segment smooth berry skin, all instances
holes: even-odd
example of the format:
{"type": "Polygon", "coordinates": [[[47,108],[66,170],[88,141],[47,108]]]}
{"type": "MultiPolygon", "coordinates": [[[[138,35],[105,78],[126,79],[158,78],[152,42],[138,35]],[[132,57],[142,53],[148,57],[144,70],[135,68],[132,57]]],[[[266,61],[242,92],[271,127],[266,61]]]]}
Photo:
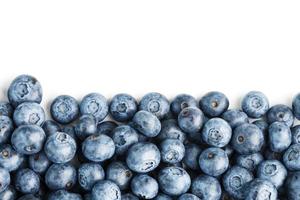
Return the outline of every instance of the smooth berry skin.
{"type": "Polygon", "coordinates": [[[168,119],[170,120],[165,120],[161,122],[161,130],[157,138],[161,141],[165,139],[178,139],[182,142],[184,142],[186,139],[186,133],[183,132],[179,127],[176,120],[172,119],[168,119]]]}
{"type": "Polygon", "coordinates": [[[32,76],[28,75],[20,75],[13,80],[8,89],[8,93],[7,93],[9,101],[14,107],[16,107],[20,104],[24,102],[33,102],[40,103],[42,100],[42,88],[40,83],[37,79],[32,76]]]}
{"type": "Polygon", "coordinates": [[[121,194],[120,190],[116,184],[111,181],[107,180],[100,180],[102,181],[98,181],[94,186],[92,190],[92,200],[121,200],[121,194]]]}
{"type": "Polygon", "coordinates": [[[64,189],[68,190],[72,188],[75,184],[77,181],[77,174],[76,170],[74,166],[70,164],[52,164],[48,169],[45,175],[45,182],[48,188],[52,190],[57,190],[64,189]]]}
{"type": "Polygon", "coordinates": [[[15,185],[16,189],[22,193],[27,194],[33,194],[38,192],[40,188],[40,181],[39,177],[33,170],[26,168],[25,169],[21,169],[17,171],[15,179],[15,185]]]}
{"type": "Polygon", "coordinates": [[[8,186],[4,191],[0,192],[0,199],[3,200],[13,200],[17,199],[17,195],[16,191],[12,186],[8,186]]]}
{"type": "Polygon", "coordinates": [[[83,97],[83,98],[80,104],[80,112],[83,116],[84,115],[86,114],[93,115],[98,122],[102,121],[107,115],[108,113],[109,108],[107,100],[103,95],[96,93],[90,93],[83,97]]]}
{"type": "Polygon", "coordinates": [[[14,148],[18,153],[27,155],[31,155],[39,152],[42,150],[45,140],[46,140],[46,136],[42,128],[36,125],[22,125],[15,129],[11,137],[11,143],[14,148]]]}
{"type": "Polygon", "coordinates": [[[119,155],[124,155],[132,145],[138,142],[139,138],[139,134],[133,128],[128,125],[121,125],[119,126],[113,130],[112,134],[112,138],[115,144],[116,148],[116,154],[119,155]]]}
{"type": "Polygon", "coordinates": [[[242,100],[241,105],[242,109],[249,117],[254,118],[259,118],[263,116],[268,111],[269,107],[269,102],[267,98],[262,92],[256,91],[252,91],[248,93],[245,96],[242,100]]]}
{"type": "Polygon", "coordinates": [[[286,181],[285,185],[287,189],[287,195],[289,200],[295,200],[299,199],[300,193],[300,173],[299,171],[295,171],[295,172],[290,173],[286,181]]]}
{"type": "Polygon", "coordinates": [[[199,197],[200,199],[211,200],[219,200],[221,197],[222,190],[219,182],[216,178],[206,175],[200,175],[193,180],[191,188],[191,192],[195,195],[199,197]]]}
{"type": "Polygon", "coordinates": [[[262,132],[256,125],[252,124],[245,123],[235,128],[234,131],[231,142],[231,144],[234,150],[241,154],[249,154],[256,153],[260,151],[264,143],[264,136],[262,132]]]}
{"type": "Polygon", "coordinates": [[[212,176],[218,176],[222,174],[228,169],[229,165],[229,160],[227,155],[225,151],[219,148],[212,147],[206,149],[200,154],[199,161],[199,165],[202,171],[206,174],[212,176]]]}
{"type": "Polygon", "coordinates": [[[159,120],[156,116],[151,113],[147,111],[145,111],[141,110],[143,111],[138,111],[134,116],[132,120],[133,124],[133,127],[147,137],[156,137],[159,133],[161,130],[161,124],[159,120]]]}
{"type": "Polygon", "coordinates": [[[114,161],[116,162],[112,162],[107,166],[106,173],[106,179],[109,180],[110,180],[117,184],[121,191],[122,190],[128,189],[129,184],[133,176],[133,175],[132,171],[128,168],[126,164],[122,162],[114,161]]]}
{"type": "Polygon", "coordinates": [[[97,131],[97,122],[94,116],[93,115],[85,114],[87,115],[82,115],[76,123],[75,126],[74,130],[75,130],[76,137],[82,140],[83,140],[87,137],[96,133],[97,131]]]}
{"type": "Polygon", "coordinates": [[[294,126],[291,130],[292,138],[292,144],[296,144],[300,143],[300,125],[298,125],[294,126]]]}
{"type": "Polygon", "coordinates": [[[200,167],[199,164],[198,159],[202,151],[202,150],[199,146],[199,145],[193,143],[189,143],[185,145],[185,155],[183,159],[183,163],[189,168],[193,170],[197,170],[201,168],[200,167]]]}
{"type": "Polygon", "coordinates": [[[139,104],[139,109],[142,110],[147,111],[153,114],[160,119],[164,118],[166,116],[170,109],[170,104],[167,98],[163,95],[159,93],[153,92],[151,93],[149,93],[142,97],[139,104]]]}
{"type": "Polygon", "coordinates": [[[247,183],[251,182],[254,178],[252,173],[246,169],[242,167],[238,166],[233,166],[224,174],[223,179],[223,186],[226,192],[232,197],[236,199],[244,199],[245,197],[244,188],[247,183]]]}
{"type": "Polygon", "coordinates": [[[131,189],[134,194],[139,197],[143,199],[151,199],[155,197],[158,193],[158,188],[159,190],[158,184],[156,180],[150,176],[145,174],[139,174],[141,175],[137,175],[132,179],[131,184],[131,189]]]}
{"type": "Polygon", "coordinates": [[[119,122],[125,122],[131,120],[136,112],[137,112],[137,103],[135,99],[131,96],[127,94],[116,94],[112,99],[110,103],[109,111],[113,119],[119,122]]]}
{"type": "Polygon", "coordinates": [[[77,148],[76,141],[69,135],[63,132],[56,132],[48,137],[46,142],[44,146],[44,151],[50,161],[54,163],[64,163],[68,162],[73,159],[76,153],[77,148]]]}
{"type": "Polygon", "coordinates": [[[139,142],[130,147],[128,151],[126,159],[127,166],[133,171],[139,173],[146,173],[154,170],[159,164],[161,159],[160,152],[158,148],[155,144],[147,142],[139,142]]]}
{"type": "Polygon", "coordinates": [[[274,184],[277,187],[275,188],[280,188],[284,183],[285,180],[287,176],[287,171],[285,167],[280,161],[276,160],[267,160],[262,162],[261,162],[257,170],[257,177],[261,179],[267,180],[274,184]]]}
{"type": "Polygon", "coordinates": [[[294,114],[295,117],[299,120],[300,120],[300,93],[298,93],[293,99],[292,103],[292,107],[294,114]]]}
{"type": "Polygon", "coordinates": [[[276,200],[278,194],[275,186],[270,182],[266,180],[260,179],[254,179],[253,181],[249,183],[250,184],[246,187],[245,196],[245,200],[267,200],[265,199],[272,200],[276,200]]]}
{"type": "Polygon", "coordinates": [[[0,167],[0,193],[6,190],[8,187],[11,181],[10,176],[9,170],[8,172],[5,168],[0,167]]]}
{"type": "Polygon", "coordinates": [[[164,139],[160,144],[161,160],[166,163],[173,164],[181,162],[185,154],[185,147],[181,141],[177,139],[164,139]]]}
{"type": "Polygon", "coordinates": [[[82,200],[82,197],[78,194],[69,192],[65,190],[58,190],[50,194],[48,200],[82,200]]]}
{"type": "Polygon", "coordinates": [[[300,144],[293,144],[286,150],[283,156],[283,162],[286,168],[291,171],[300,170],[300,144]]]}
{"type": "Polygon", "coordinates": [[[203,127],[202,132],[202,138],[204,142],[211,146],[216,147],[223,147],[227,145],[230,141],[232,134],[232,130],[229,124],[224,120],[220,118],[212,118],[206,122],[203,127]]]}
{"type": "Polygon", "coordinates": [[[276,152],[282,152],[288,148],[291,145],[292,141],[292,136],[290,128],[284,123],[282,122],[275,122],[270,125],[268,131],[269,135],[269,146],[271,151],[276,152]]]}
{"type": "Polygon", "coordinates": [[[78,138],[77,137],[75,131],[75,126],[72,124],[67,124],[69,125],[64,125],[61,129],[60,131],[55,131],[58,132],[63,132],[71,136],[76,142],[80,142],[78,140],[80,139],[78,138]]]}
{"type": "Polygon", "coordinates": [[[3,116],[12,117],[13,113],[13,106],[8,102],[4,101],[0,101],[0,116],[3,116]]]}
{"type": "Polygon", "coordinates": [[[186,193],[182,195],[177,199],[180,200],[200,200],[200,198],[193,194],[190,193],[186,193]]]}
{"type": "Polygon", "coordinates": [[[39,196],[41,195],[35,194],[28,194],[24,195],[17,199],[20,200],[41,200],[43,199],[39,196]]]}
{"type": "Polygon", "coordinates": [[[48,136],[57,132],[60,132],[62,129],[58,123],[53,120],[47,120],[42,124],[42,128],[47,136],[48,136]]]}
{"type": "Polygon", "coordinates": [[[51,162],[43,151],[40,152],[36,154],[30,155],[28,159],[29,167],[35,172],[39,174],[43,174],[47,170],[51,163],[51,162]]]}
{"type": "Polygon", "coordinates": [[[41,105],[37,103],[33,102],[25,102],[23,103],[18,105],[14,111],[13,116],[14,124],[15,122],[16,126],[27,125],[36,125],[41,126],[42,124],[45,120],[45,112],[41,105]]]}
{"type": "Polygon", "coordinates": [[[168,195],[162,193],[158,193],[158,195],[152,200],[172,200],[172,198],[168,195]]]}
{"type": "Polygon", "coordinates": [[[130,193],[125,193],[127,194],[123,194],[121,197],[122,200],[138,200],[140,199],[136,196],[130,193]]]}
{"type": "Polygon", "coordinates": [[[11,136],[13,131],[14,131],[14,126],[13,122],[9,117],[5,116],[0,116],[0,145],[8,142],[11,136]]]}
{"type": "Polygon", "coordinates": [[[251,154],[245,155],[242,154],[237,156],[235,160],[236,164],[247,169],[252,172],[254,172],[257,168],[260,163],[264,160],[264,158],[261,153],[255,153],[251,154]]]}
{"type": "Polygon", "coordinates": [[[101,162],[109,159],[114,155],[115,151],[115,145],[113,141],[109,136],[101,134],[102,135],[92,135],[86,138],[82,144],[82,152],[85,157],[89,160],[95,162],[101,162]]]}
{"type": "Polygon", "coordinates": [[[50,107],[50,111],[52,118],[56,121],[61,124],[66,124],[70,123],[79,117],[79,107],[78,103],[75,98],[68,95],[62,95],[57,97],[53,100],[53,101],[50,107]]]}
{"type": "Polygon", "coordinates": [[[161,191],[162,191],[166,194],[172,196],[178,196],[183,194],[186,193],[189,189],[191,185],[191,179],[188,173],[182,168],[173,166],[174,167],[167,167],[160,170],[158,176],[158,180],[161,191]]]}
{"type": "Polygon", "coordinates": [[[190,134],[197,133],[199,132],[203,125],[204,121],[204,116],[201,110],[195,107],[188,107],[186,108],[185,108],[179,113],[178,118],[178,124],[181,129],[185,132],[190,134]]]}
{"type": "Polygon", "coordinates": [[[105,176],[105,173],[101,165],[96,163],[84,163],[79,166],[78,173],[78,182],[83,189],[87,191],[91,191],[95,183],[100,180],[104,180],[105,176]]]}
{"type": "Polygon", "coordinates": [[[227,97],[222,93],[221,92],[213,91],[214,92],[210,92],[204,95],[199,102],[200,109],[201,109],[206,116],[213,117],[217,117],[219,116],[227,110],[229,106],[229,101],[227,97]]]}
{"type": "Polygon", "coordinates": [[[10,144],[2,144],[4,145],[0,145],[0,167],[4,168],[10,172],[18,169],[24,161],[24,156],[15,151],[10,144]]]}
{"type": "Polygon", "coordinates": [[[272,124],[274,122],[284,122],[287,126],[291,127],[293,125],[294,121],[294,116],[292,111],[288,106],[280,104],[276,105],[275,105],[270,108],[267,113],[267,120],[269,124],[272,124]]]}
{"type": "Polygon", "coordinates": [[[222,114],[222,118],[229,123],[232,128],[233,129],[245,123],[249,123],[249,119],[246,113],[242,112],[241,110],[235,109],[232,109],[228,110],[222,114]]]}
{"type": "Polygon", "coordinates": [[[170,108],[173,114],[177,116],[181,111],[183,109],[187,107],[197,107],[197,101],[193,96],[186,94],[180,94],[176,96],[171,103],[171,107],[170,108]]]}
{"type": "Polygon", "coordinates": [[[265,135],[266,135],[268,131],[269,125],[265,120],[261,119],[257,120],[253,122],[252,123],[258,127],[263,133],[265,135]]]}
{"type": "Polygon", "coordinates": [[[97,124],[97,133],[99,134],[103,134],[107,135],[111,137],[112,136],[111,134],[114,129],[118,126],[115,122],[111,121],[104,121],[102,122],[97,124]]]}

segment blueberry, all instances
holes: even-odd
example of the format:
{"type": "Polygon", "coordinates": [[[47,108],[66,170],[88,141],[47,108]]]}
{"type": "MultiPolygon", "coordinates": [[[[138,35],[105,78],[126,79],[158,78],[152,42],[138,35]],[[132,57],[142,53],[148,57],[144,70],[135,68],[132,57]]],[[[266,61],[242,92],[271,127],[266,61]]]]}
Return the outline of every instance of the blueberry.
{"type": "Polygon", "coordinates": [[[201,110],[195,107],[188,107],[186,108],[185,108],[179,113],[178,118],[178,123],[180,128],[185,132],[190,134],[199,132],[204,122],[204,116],[201,110]]]}
{"type": "Polygon", "coordinates": [[[134,115],[137,111],[137,103],[135,99],[131,96],[127,94],[117,94],[111,99],[109,110],[111,115],[114,120],[121,122],[125,122],[131,120],[134,115]]]}
{"type": "Polygon", "coordinates": [[[134,195],[130,193],[125,193],[127,194],[123,194],[121,197],[122,200],[139,200],[139,198],[134,195]]]}
{"type": "Polygon", "coordinates": [[[34,154],[39,152],[42,148],[46,139],[46,136],[42,128],[36,125],[22,125],[15,129],[11,137],[11,143],[14,148],[18,153],[28,155],[34,154]]]}
{"type": "Polygon", "coordinates": [[[8,142],[14,129],[13,121],[8,117],[6,116],[0,116],[0,145],[5,143],[8,142]]]}
{"type": "Polygon", "coordinates": [[[260,151],[264,143],[264,137],[262,132],[256,125],[252,124],[245,123],[235,128],[234,131],[231,142],[232,146],[238,153],[243,154],[248,154],[255,153],[260,151]]]}
{"type": "Polygon", "coordinates": [[[46,142],[44,146],[44,150],[49,160],[55,163],[65,163],[70,161],[75,155],[77,147],[75,140],[70,136],[67,134],[63,132],[56,132],[48,137],[46,142]]]}
{"type": "Polygon", "coordinates": [[[171,103],[171,111],[177,116],[181,111],[183,109],[187,107],[197,107],[197,102],[195,98],[190,95],[186,94],[180,94],[175,97],[171,103]]]}
{"type": "Polygon", "coordinates": [[[12,117],[13,112],[13,108],[12,105],[8,102],[4,101],[0,101],[0,116],[3,116],[12,117]]]}
{"type": "Polygon", "coordinates": [[[85,157],[91,161],[97,162],[101,162],[109,159],[114,155],[115,151],[115,145],[112,139],[108,136],[102,134],[100,135],[92,135],[86,138],[82,144],[82,152],[85,157]]]}
{"type": "Polygon", "coordinates": [[[204,95],[199,102],[200,109],[202,110],[204,114],[210,117],[215,117],[219,116],[227,110],[229,106],[229,101],[227,97],[222,93],[221,92],[213,91],[214,92],[210,92],[204,95]]]}
{"type": "Polygon", "coordinates": [[[271,151],[268,147],[263,153],[264,158],[267,160],[275,160],[273,159],[278,160],[282,160],[283,154],[283,152],[275,152],[271,151]]]}
{"type": "Polygon", "coordinates": [[[284,122],[287,126],[291,127],[293,125],[294,121],[294,116],[292,111],[288,106],[280,104],[279,104],[271,107],[267,113],[267,120],[269,124],[273,123],[274,122],[284,122]]]}
{"type": "Polygon", "coordinates": [[[77,143],[78,139],[75,132],[75,126],[71,124],[67,124],[69,125],[64,125],[61,129],[60,131],[55,131],[58,132],[63,132],[67,134],[73,138],[77,143]]]}
{"type": "Polygon", "coordinates": [[[52,120],[47,120],[43,123],[42,127],[46,135],[48,136],[57,132],[60,132],[62,129],[58,123],[52,120]]]}
{"type": "Polygon", "coordinates": [[[114,161],[116,162],[111,162],[108,166],[106,170],[106,179],[110,180],[117,184],[121,191],[122,190],[128,189],[129,184],[133,176],[133,174],[130,169],[129,169],[125,163],[114,161]]]}
{"type": "Polygon", "coordinates": [[[229,165],[229,160],[227,155],[225,151],[219,148],[212,147],[206,149],[200,154],[199,161],[199,165],[202,171],[206,174],[212,176],[218,176],[222,174],[228,169],[229,165]]]}
{"type": "Polygon", "coordinates": [[[0,193],[6,190],[7,189],[9,185],[11,180],[10,177],[10,173],[4,168],[0,167],[0,193]]]}
{"type": "Polygon", "coordinates": [[[252,123],[258,127],[263,133],[265,135],[267,134],[269,125],[265,120],[260,119],[258,120],[257,120],[253,122],[252,123]]]}
{"type": "Polygon", "coordinates": [[[226,192],[234,198],[239,199],[244,199],[245,197],[244,188],[247,183],[251,182],[254,178],[252,173],[246,169],[242,167],[238,166],[233,166],[227,171],[223,177],[223,185],[226,192]]]}
{"type": "Polygon", "coordinates": [[[290,173],[288,177],[285,186],[286,184],[286,186],[288,197],[289,200],[298,200],[300,195],[300,171],[298,171],[290,173]]]}
{"type": "Polygon", "coordinates": [[[183,158],[185,154],[185,148],[183,144],[180,140],[176,139],[166,139],[162,141],[160,145],[161,155],[161,160],[166,163],[174,164],[180,162],[183,158]]]}
{"type": "Polygon", "coordinates": [[[292,143],[295,144],[300,143],[300,125],[298,125],[294,126],[291,130],[292,138],[292,143]]]}
{"type": "Polygon", "coordinates": [[[229,124],[224,120],[220,118],[212,118],[206,122],[203,127],[202,132],[202,138],[208,145],[216,147],[223,147],[227,145],[230,141],[232,134],[232,130],[229,124]]]}
{"type": "Polygon", "coordinates": [[[200,200],[200,198],[193,194],[190,193],[186,193],[182,195],[177,199],[180,200],[200,200]]]}
{"type": "Polygon", "coordinates": [[[134,194],[139,197],[143,199],[151,199],[155,197],[158,193],[158,184],[156,180],[150,176],[145,174],[139,174],[141,175],[137,175],[132,179],[131,184],[131,189],[134,194]]]}
{"type": "Polygon", "coordinates": [[[62,124],[67,124],[75,120],[79,115],[79,106],[75,98],[72,97],[67,95],[62,95],[57,97],[53,100],[53,101],[50,108],[50,112],[53,119],[58,122],[62,124]]]}
{"type": "Polygon", "coordinates": [[[102,181],[98,181],[94,186],[92,190],[92,200],[121,200],[121,194],[120,190],[116,184],[111,181],[107,180],[100,180],[102,181]]]}
{"type": "Polygon", "coordinates": [[[29,167],[35,172],[41,174],[45,172],[47,170],[51,163],[46,154],[42,151],[36,154],[30,155],[28,161],[29,159],[29,167]]]}
{"type": "Polygon", "coordinates": [[[172,198],[170,196],[163,193],[158,193],[158,195],[154,198],[152,199],[155,200],[172,200],[172,198]]]}
{"type": "Polygon", "coordinates": [[[93,115],[85,114],[87,115],[82,115],[76,123],[75,128],[75,133],[78,138],[83,140],[84,139],[89,136],[95,134],[97,130],[97,126],[95,117],[93,115]]]}
{"type": "Polygon", "coordinates": [[[153,114],[160,119],[164,118],[166,116],[170,109],[170,105],[169,102],[166,97],[159,93],[152,92],[145,95],[141,100],[139,104],[139,109],[142,110],[147,111],[153,114]]]}
{"type": "Polygon", "coordinates": [[[45,182],[48,188],[52,190],[66,189],[68,190],[72,188],[75,184],[77,181],[77,173],[75,167],[70,164],[52,164],[48,169],[45,175],[45,182]]]}
{"type": "Polygon", "coordinates": [[[249,119],[246,113],[243,112],[237,109],[232,109],[227,111],[222,114],[222,118],[228,122],[232,128],[235,128],[240,125],[245,123],[249,123],[249,119]]]}
{"type": "Polygon", "coordinates": [[[38,175],[33,171],[31,169],[25,168],[26,169],[21,169],[17,171],[15,179],[15,185],[16,189],[22,193],[27,194],[33,194],[38,192],[40,188],[40,180],[38,175]]]}
{"type": "Polygon", "coordinates": [[[242,109],[249,117],[254,118],[259,118],[261,117],[268,111],[269,107],[269,102],[267,98],[262,92],[256,91],[252,91],[248,93],[247,93],[243,99],[241,105],[242,109]]]}
{"type": "Polygon", "coordinates": [[[300,120],[300,93],[298,93],[293,99],[292,106],[295,117],[299,120],[300,120]]]}
{"type": "Polygon", "coordinates": [[[259,153],[252,153],[254,154],[242,155],[238,155],[236,158],[236,163],[240,166],[245,168],[252,172],[256,170],[257,166],[264,160],[263,156],[259,153]]]}
{"type": "Polygon", "coordinates": [[[266,180],[260,179],[255,179],[251,182],[250,182],[245,191],[245,200],[276,200],[277,198],[277,191],[275,186],[270,182],[266,180]]]}
{"type": "Polygon", "coordinates": [[[132,120],[134,128],[135,128],[144,135],[148,137],[154,137],[158,135],[161,130],[161,124],[159,120],[156,116],[149,112],[145,111],[138,111],[134,116],[132,120]]]}
{"type": "Polygon", "coordinates": [[[186,140],[186,135],[179,127],[176,120],[172,119],[168,119],[170,120],[166,120],[162,121],[161,126],[161,130],[157,138],[162,141],[162,140],[167,139],[177,139],[183,142],[186,140]]]}
{"type": "Polygon", "coordinates": [[[287,176],[287,171],[283,164],[280,161],[276,160],[267,160],[262,162],[261,162],[258,168],[257,173],[257,177],[261,179],[267,180],[274,184],[277,188],[281,187],[284,183],[285,180],[287,176]]]}
{"type": "Polygon", "coordinates": [[[281,122],[275,122],[270,125],[268,130],[269,134],[269,140],[270,150],[272,150],[274,152],[282,152],[287,149],[290,145],[292,141],[292,137],[290,129],[285,123],[281,122]]]}
{"type": "Polygon", "coordinates": [[[7,95],[8,95],[9,102],[15,107],[24,102],[33,102],[40,103],[42,100],[42,88],[39,81],[35,78],[33,76],[27,75],[20,75],[13,80],[9,87],[7,95]]]}
{"type": "Polygon", "coordinates": [[[186,145],[185,146],[185,155],[183,159],[183,163],[189,168],[193,170],[197,170],[201,168],[200,167],[199,164],[198,159],[200,155],[202,150],[201,149],[197,144],[190,143],[186,145]]]}
{"type": "Polygon", "coordinates": [[[189,175],[183,168],[177,167],[167,167],[160,170],[160,171],[158,175],[158,180],[160,188],[165,194],[173,196],[177,196],[181,195],[189,190],[191,183],[191,179],[189,175]]]}
{"type": "Polygon", "coordinates": [[[13,114],[13,118],[14,122],[17,126],[26,125],[32,125],[30,124],[41,126],[42,124],[45,120],[45,113],[43,108],[38,104],[34,102],[25,102],[23,103],[18,105],[15,110],[13,114]]]}
{"type": "Polygon", "coordinates": [[[300,170],[300,144],[293,144],[286,150],[283,156],[283,161],[286,167],[287,168],[292,171],[295,170],[300,170]]]}
{"type": "Polygon", "coordinates": [[[21,154],[20,154],[13,149],[11,145],[7,144],[3,144],[5,145],[0,145],[0,167],[2,167],[9,171],[13,171],[19,168],[20,167],[24,160],[24,156],[21,154]]]}
{"type": "Polygon", "coordinates": [[[15,200],[17,198],[17,194],[15,189],[11,186],[8,186],[4,191],[0,192],[0,199],[3,200],[15,200]]]}
{"type": "Polygon", "coordinates": [[[57,191],[56,191],[50,194],[48,200],[82,200],[82,197],[78,194],[69,192],[65,190],[59,190],[57,191]]]}
{"type": "Polygon", "coordinates": [[[79,166],[78,173],[78,181],[81,187],[85,190],[90,191],[96,182],[100,180],[103,180],[105,176],[105,173],[103,169],[100,164],[94,163],[84,163],[79,166]]]}
{"type": "Polygon", "coordinates": [[[216,178],[206,175],[200,175],[193,180],[191,188],[192,193],[197,196],[201,199],[210,200],[219,200],[221,197],[222,190],[219,182],[216,178]]]}
{"type": "Polygon", "coordinates": [[[111,132],[118,126],[115,122],[111,121],[103,121],[105,122],[98,123],[97,126],[97,133],[100,134],[104,134],[110,136],[111,136],[111,132]]]}
{"type": "Polygon", "coordinates": [[[103,95],[96,93],[91,93],[85,96],[84,96],[80,104],[80,110],[81,114],[89,114],[93,115],[98,122],[102,121],[107,115],[108,113],[108,103],[106,99],[103,95]]]}
{"type": "Polygon", "coordinates": [[[130,147],[130,148],[127,155],[126,162],[129,168],[134,171],[140,173],[146,173],[154,170],[159,164],[161,159],[160,152],[158,148],[155,144],[146,142],[139,142],[130,147]]]}
{"type": "Polygon", "coordinates": [[[119,155],[123,155],[126,153],[130,146],[138,142],[139,136],[137,132],[131,127],[127,125],[121,125],[114,129],[112,133],[112,138],[115,144],[116,148],[116,154],[119,155]]]}
{"type": "Polygon", "coordinates": [[[28,194],[24,195],[17,199],[20,200],[42,200],[42,198],[37,194],[28,194]]]}

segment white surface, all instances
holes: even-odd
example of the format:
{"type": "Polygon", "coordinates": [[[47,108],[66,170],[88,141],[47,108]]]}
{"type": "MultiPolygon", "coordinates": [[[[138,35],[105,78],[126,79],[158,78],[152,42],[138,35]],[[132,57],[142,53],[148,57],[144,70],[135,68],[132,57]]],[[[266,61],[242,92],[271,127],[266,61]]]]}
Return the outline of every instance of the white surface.
{"type": "Polygon", "coordinates": [[[268,96],[272,104],[281,102],[289,104],[293,95],[300,91],[300,1],[240,1],[154,1],[63,1],[59,0],[45,1],[0,1],[0,75],[1,99],[5,99],[6,90],[11,80],[16,76],[23,73],[31,74],[37,77],[43,85],[45,104],[58,94],[70,94],[80,99],[84,94],[96,91],[108,97],[120,92],[126,92],[138,97],[147,92],[156,91],[163,93],[170,98],[179,93],[188,93],[198,97],[211,90],[218,90],[224,92],[233,104],[237,104],[242,96],[249,90],[261,90],[268,96]]]}

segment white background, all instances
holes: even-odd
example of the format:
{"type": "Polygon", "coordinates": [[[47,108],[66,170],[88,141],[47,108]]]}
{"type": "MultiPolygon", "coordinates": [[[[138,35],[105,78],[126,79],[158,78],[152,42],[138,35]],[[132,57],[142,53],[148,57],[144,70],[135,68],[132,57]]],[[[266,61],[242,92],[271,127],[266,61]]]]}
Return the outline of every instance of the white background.
{"type": "Polygon", "coordinates": [[[44,104],[50,102],[56,95],[67,94],[80,98],[88,92],[98,92],[110,98],[117,93],[124,92],[140,97],[147,92],[154,91],[160,92],[171,98],[180,93],[188,93],[198,97],[211,90],[219,90],[227,95],[234,106],[238,106],[242,96],[250,90],[260,90],[268,96],[272,104],[280,102],[290,104],[292,98],[300,89],[300,1],[263,1],[259,0],[245,1],[240,0],[234,1],[154,1],[65,1],[59,0],[39,1],[0,1],[0,77],[1,99],[5,100],[7,88],[11,80],[16,76],[24,73],[34,75],[42,84],[44,92],[44,104]]]}

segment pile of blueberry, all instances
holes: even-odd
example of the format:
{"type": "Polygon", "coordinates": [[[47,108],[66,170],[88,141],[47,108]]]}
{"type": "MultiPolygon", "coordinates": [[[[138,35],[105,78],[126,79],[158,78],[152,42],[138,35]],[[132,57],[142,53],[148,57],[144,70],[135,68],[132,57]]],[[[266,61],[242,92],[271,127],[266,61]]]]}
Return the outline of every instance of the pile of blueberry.
{"type": "Polygon", "coordinates": [[[57,96],[51,103],[50,112],[52,120],[46,120],[45,109],[39,104],[42,100],[42,89],[39,81],[30,75],[21,75],[14,79],[7,90],[8,102],[0,101],[0,200],[39,200],[43,199],[56,200],[132,200],[144,199],[165,200],[243,200],[300,200],[300,125],[294,125],[296,120],[300,118],[300,94],[293,99],[292,108],[281,104],[270,107],[267,97],[261,92],[251,91],[241,100],[241,109],[228,109],[229,101],[222,92],[209,92],[202,97],[199,102],[192,96],[185,94],[178,95],[171,102],[160,93],[149,93],[142,97],[139,102],[133,97],[127,94],[117,94],[109,101],[99,93],[91,93],[83,97],[80,102],[68,95],[57,96]]]}

